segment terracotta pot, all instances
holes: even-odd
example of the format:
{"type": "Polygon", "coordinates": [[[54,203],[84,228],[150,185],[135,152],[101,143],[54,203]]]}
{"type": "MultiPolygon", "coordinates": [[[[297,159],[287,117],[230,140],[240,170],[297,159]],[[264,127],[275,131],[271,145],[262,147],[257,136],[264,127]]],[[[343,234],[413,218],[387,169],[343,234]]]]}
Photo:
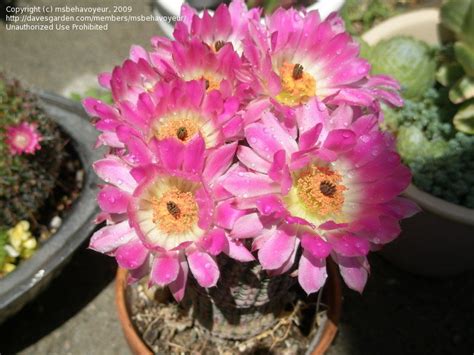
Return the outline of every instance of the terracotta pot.
{"type": "MultiPolygon", "coordinates": [[[[320,355],[324,354],[331,344],[335,337],[337,332],[341,312],[342,302],[341,286],[337,268],[333,263],[328,263],[328,272],[329,276],[325,288],[325,292],[323,295],[324,302],[328,305],[328,311],[326,316],[316,334],[311,342],[306,354],[316,355],[320,355]]],[[[153,353],[141,338],[134,326],[131,320],[125,292],[127,285],[127,270],[119,268],[117,272],[115,290],[118,315],[126,340],[129,345],[132,352],[137,355],[148,355],[153,353]]]]}
{"type": "MultiPolygon", "coordinates": [[[[404,195],[413,200],[424,210],[415,216],[402,222],[402,228],[403,232],[399,238],[385,247],[381,254],[393,263],[403,269],[418,274],[428,276],[446,276],[451,275],[474,268],[474,210],[448,202],[418,189],[414,185],[410,185],[404,195]]],[[[439,9],[424,9],[397,16],[381,23],[373,28],[361,37],[371,45],[375,44],[381,40],[386,39],[399,35],[407,35],[431,44],[439,44],[439,9]]]]}

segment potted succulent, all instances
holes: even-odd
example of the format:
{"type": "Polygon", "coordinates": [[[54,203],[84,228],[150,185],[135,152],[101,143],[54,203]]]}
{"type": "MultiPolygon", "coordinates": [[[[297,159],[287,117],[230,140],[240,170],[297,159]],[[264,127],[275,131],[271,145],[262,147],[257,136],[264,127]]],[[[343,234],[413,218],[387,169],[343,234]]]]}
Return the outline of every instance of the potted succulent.
{"type": "Polygon", "coordinates": [[[88,165],[98,156],[98,152],[93,152],[91,144],[95,133],[81,116],[81,108],[53,95],[43,94],[39,97],[22,87],[18,81],[8,79],[1,73],[0,81],[0,322],[17,311],[43,288],[77,247],[83,242],[93,228],[91,224],[97,209],[94,201],[96,176],[89,173],[88,165]]]}
{"type": "Polygon", "coordinates": [[[397,237],[400,231],[399,220],[417,213],[417,205],[399,196],[411,180],[410,170],[401,164],[391,134],[379,130],[380,104],[401,105],[397,82],[385,75],[369,75],[370,63],[358,56],[359,47],[345,31],[341,18],[334,14],[322,21],[317,11],[305,13],[294,9],[279,9],[262,23],[240,0],[218,8],[214,14],[189,14],[189,19],[176,23],[173,40],[155,36],[151,53],[136,45],[122,65],[100,75],[98,81],[112,92],[113,105],[90,97],[82,102],[100,132],[99,142],[109,148],[108,154],[93,164],[97,175],[104,181],[97,199],[102,212],[97,219],[107,224],[91,237],[90,248],[115,257],[121,269],[117,278],[117,299],[122,324],[135,353],[184,351],[214,353],[277,349],[293,353],[325,350],[334,336],[340,302],[334,263],[348,287],[361,293],[371,270],[366,257],[370,250],[377,250],[397,237]],[[332,322],[315,329],[322,288],[329,277],[326,299],[332,322]],[[237,13],[232,11],[236,6],[244,10],[237,13]]]}
{"type": "Polygon", "coordinates": [[[472,68],[473,58],[472,34],[474,30],[474,5],[472,1],[446,1],[440,9],[425,9],[392,18],[368,31],[363,37],[372,46],[368,56],[372,63],[375,72],[385,72],[396,77],[402,83],[405,106],[399,110],[385,110],[385,127],[397,135],[397,147],[403,159],[411,167],[415,181],[406,192],[406,196],[415,201],[423,208],[423,212],[406,222],[403,235],[399,239],[383,251],[384,255],[401,268],[424,275],[437,276],[449,275],[474,268],[474,262],[471,251],[474,247],[474,192],[472,188],[474,181],[473,90],[472,68]]]}
{"type": "MultiPolygon", "coordinates": [[[[226,3],[225,1],[219,0],[188,0],[190,1],[181,0],[177,1],[155,0],[152,3],[154,13],[157,17],[160,28],[166,36],[171,37],[173,32],[174,25],[177,19],[181,16],[186,16],[186,12],[182,12],[182,6],[185,5],[188,13],[191,8],[201,11],[205,9],[215,10],[220,3],[226,3]]],[[[255,8],[254,15],[259,16],[264,13],[269,14],[276,10],[278,7],[282,6],[287,8],[290,7],[306,8],[307,11],[318,10],[323,18],[327,16],[332,12],[337,11],[344,5],[344,0],[254,0],[248,0],[245,5],[250,8],[255,8]],[[257,8],[261,8],[257,13],[257,8]]],[[[242,9],[234,5],[232,11],[239,13],[242,9]]]]}

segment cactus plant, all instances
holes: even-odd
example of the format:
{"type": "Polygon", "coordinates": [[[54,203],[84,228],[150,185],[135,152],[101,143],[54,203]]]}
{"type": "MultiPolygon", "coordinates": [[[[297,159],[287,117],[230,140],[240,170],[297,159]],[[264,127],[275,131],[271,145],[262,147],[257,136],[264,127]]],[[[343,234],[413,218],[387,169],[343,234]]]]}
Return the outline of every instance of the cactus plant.
{"type": "Polygon", "coordinates": [[[449,98],[455,104],[460,104],[459,108],[453,119],[453,123],[458,130],[470,134],[474,134],[474,0],[449,0],[441,7],[441,23],[448,34],[448,45],[450,50],[446,52],[444,60],[437,73],[437,80],[444,86],[449,88],[449,98]]]}
{"type": "Polygon", "coordinates": [[[17,80],[10,80],[4,74],[0,73],[0,226],[12,226],[21,220],[26,219],[35,223],[39,215],[39,211],[51,194],[55,186],[61,163],[64,157],[63,148],[67,142],[55,123],[50,120],[43,111],[35,95],[23,88],[17,80]],[[23,123],[34,124],[44,138],[41,142],[41,149],[32,154],[17,155],[11,153],[7,143],[7,128],[23,123]]]}

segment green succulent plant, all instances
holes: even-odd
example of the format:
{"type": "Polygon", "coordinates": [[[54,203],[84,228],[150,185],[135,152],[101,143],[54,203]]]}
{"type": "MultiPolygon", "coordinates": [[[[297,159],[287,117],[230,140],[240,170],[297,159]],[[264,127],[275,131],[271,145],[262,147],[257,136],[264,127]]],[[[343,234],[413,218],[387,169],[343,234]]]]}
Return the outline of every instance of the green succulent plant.
{"type": "Polygon", "coordinates": [[[372,66],[372,72],[375,74],[389,74],[399,81],[402,87],[402,94],[405,99],[419,99],[428,89],[432,87],[435,81],[436,63],[433,52],[428,45],[411,37],[403,36],[397,36],[378,43],[370,50],[370,58],[372,66]]]}
{"type": "Polygon", "coordinates": [[[414,184],[423,190],[448,201],[470,208],[474,208],[474,156],[474,135],[469,135],[457,130],[452,123],[453,115],[458,107],[449,101],[448,89],[444,88],[439,89],[429,88],[422,97],[416,100],[406,99],[403,107],[399,109],[384,108],[385,119],[383,125],[387,129],[396,135],[397,150],[401,155],[405,164],[409,166],[412,172],[414,184]]]}
{"type": "Polygon", "coordinates": [[[474,0],[450,0],[445,2],[441,8],[441,23],[446,32],[447,41],[449,50],[445,54],[436,76],[437,79],[440,84],[449,88],[449,97],[452,102],[460,105],[458,110],[453,119],[453,123],[458,130],[470,134],[474,134],[474,0]]]}
{"type": "Polygon", "coordinates": [[[5,226],[9,227],[24,219],[35,222],[43,205],[52,194],[64,155],[64,147],[67,143],[56,124],[46,116],[40,105],[36,96],[23,88],[17,80],[8,80],[4,74],[0,73],[0,227],[5,226]],[[41,142],[41,149],[33,154],[21,155],[12,155],[6,143],[6,129],[11,125],[19,124],[20,122],[35,123],[38,130],[44,138],[41,142]]]}

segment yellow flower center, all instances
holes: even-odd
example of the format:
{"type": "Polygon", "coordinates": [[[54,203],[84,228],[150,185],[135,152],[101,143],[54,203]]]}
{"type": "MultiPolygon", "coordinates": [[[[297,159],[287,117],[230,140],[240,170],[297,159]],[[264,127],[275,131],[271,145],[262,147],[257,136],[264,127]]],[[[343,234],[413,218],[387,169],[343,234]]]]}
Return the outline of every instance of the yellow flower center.
{"type": "Polygon", "coordinates": [[[213,90],[219,90],[220,88],[220,84],[221,80],[220,80],[214,76],[210,75],[204,75],[197,79],[204,80],[205,80],[206,86],[206,92],[209,92],[213,90]]]}
{"type": "Polygon", "coordinates": [[[348,189],[342,183],[342,176],[336,172],[327,167],[321,167],[312,165],[295,173],[293,177],[293,187],[285,198],[286,206],[292,214],[298,217],[306,219],[315,224],[323,223],[329,217],[340,221],[343,216],[341,212],[344,202],[344,191],[348,189]]]}
{"type": "Polygon", "coordinates": [[[155,129],[155,137],[160,140],[173,137],[177,138],[183,142],[187,142],[194,137],[195,134],[199,132],[199,123],[197,119],[189,118],[171,117],[167,119],[162,119],[155,129]]]}
{"type": "Polygon", "coordinates": [[[183,110],[184,111],[177,112],[161,117],[154,122],[151,134],[159,140],[170,138],[177,138],[185,144],[195,137],[196,134],[201,134],[208,149],[214,147],[217,143],[219,132],[214,125],[213,121],[201,116],[199,113],[191,111],[183,110]]]}
{"type": "Polygon", "coordinates": [[[17,134],[14,139],[15,143],[16,146],[19,147],[24,148],[27,146],[28,142],[28,137],[27,137],[23,134],[17,134]]]}
{"type": "Polygon", "coordinates": [[[176,187],[172,187],[159,197],[153,197],[151,202],[153,211],[153,221],[160,230],[167,234],[178,234],[187,232],[193,229],[198,220],[198,207],[193,192],[189,191],[182,191],[176,187]]]}
{"type": "Polygon", "coordinates": [[[306,72],[301,64],[293,64],[286,62],[279,68],[282,90],[277,96],[277,100],[286,105],[291,106],[295,106],[308,101],[312,97],[316,95],[316,80],[311,75],[306,72]]]}
{"type": "Polygon", "coordinates": [[[153,84],[149,82],[145,82],[143,85],[144,89],[148,92],[154,91],[153,90],[154,86],[153,84]]]}

